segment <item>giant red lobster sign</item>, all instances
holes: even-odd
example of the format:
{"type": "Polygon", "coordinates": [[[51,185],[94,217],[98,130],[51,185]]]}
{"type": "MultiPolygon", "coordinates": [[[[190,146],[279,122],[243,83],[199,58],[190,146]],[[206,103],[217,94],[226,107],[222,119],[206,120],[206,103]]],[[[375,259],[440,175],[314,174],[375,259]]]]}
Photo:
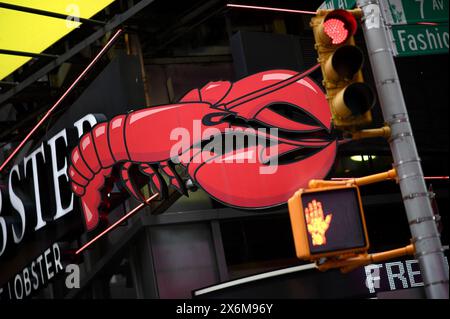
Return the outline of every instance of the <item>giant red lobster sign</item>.
{"type": "Polygon", "coordinates": [[[284,204],[297,189],[306,186],[310,178],[324,178],[334,162],[337,142],[331,133],[331,116],[323,91],[307,76],[314,68],[302,74],[288,70],[271,70],[252,75],[233,83],[225,81],[211,82],[200,89],[192,89],[177,103],[145,108],[115,117],[108,122],[99,123],[83,136],[71,155],[72,166],[68,169],[73,192],[80,197],[87,229],[94,230],[99,220],[99,207],[104,193],[102,189],[110,177],[114,167],[119,164],[121,180],[130,194],[141,201],[146,200],[134,182],[130,170],[134,167],[147,176],[153,189],[164,196],[167,188],[164,176],[169,180],[168,184],[187,195],[186,183],[189,179],[217,200],[227,205],[243,208],[263,208],[284,204]],[[227,149],[204,147],[213,138],[225,138],[231,129],[245,129],[277,128],[269,132],[260,130],[246,131],[258,136],[254,141],[227,149]],[[189,143],[177,140],[174,136],[175,129],[190,133],[189,143]],[[177,162],[188,178],[182,178],[175,168],[177,162]],[[265,174],[260,168],[270,168],[277,165],[265,174]],[[196,124],[200,133],[194,133],[196,124]]]}

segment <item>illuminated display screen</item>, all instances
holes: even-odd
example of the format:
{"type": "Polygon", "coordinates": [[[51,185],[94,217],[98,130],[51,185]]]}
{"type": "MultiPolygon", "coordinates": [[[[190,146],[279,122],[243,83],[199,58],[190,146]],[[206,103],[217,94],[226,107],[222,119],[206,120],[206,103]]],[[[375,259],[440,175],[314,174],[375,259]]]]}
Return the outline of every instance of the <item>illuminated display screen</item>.
{"type": "Polygon", "coordinates": [[[337,190],[307,193],[303,193],[301,197],[305,221],[307,229],[309,247],[311,255],[334,251],[338,251],[362,247],[366,246],[366,241],[363,223],[361,217],[361,211],[356,188],[346,188],[337,190]]]}
{"type": "MultiPolygon", "coordinates": [[[[46,0],[3,0],[4,3],[57,13],[69,16],[67,20],[61,19],[9,9],[0,8],[0,49],[36,53],[40,53],[69,33],[81,26],[81,23],[77,21],[76,17],[87,18],[91,17],[114,1],[115,0],[60,0],[56,1],[46,0]]],[[[0,81],[32,58],[29,57],[12,55],[0,54],[0,81]]]]}

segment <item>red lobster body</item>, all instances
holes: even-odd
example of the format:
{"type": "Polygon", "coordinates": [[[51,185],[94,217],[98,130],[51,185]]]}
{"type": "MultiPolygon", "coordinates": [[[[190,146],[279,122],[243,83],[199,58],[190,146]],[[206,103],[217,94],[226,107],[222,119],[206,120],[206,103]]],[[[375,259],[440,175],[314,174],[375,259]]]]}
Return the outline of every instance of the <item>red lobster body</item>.
{"type": "Polygon", "coordinates": [[[72,152],[69,172],[74,193],[80,197],[87,229],[91,230],[96,227],[99,219],[98,211],[101,200],[101,191],[115,164],[122,163],[121,175],[125,186],[133,196],[143,201],[143,197],[133,184],[128,171],[132,165],[138,165],[141,172],[149,176],[156,189],[160,189],[164,181],[160,174],[168,175],[171,186],[186,194],[184,182],[173,168],[173,162],[182,164],[192,181],[201,187],[214,198],[230,206],[246,208],[263,208],[283,204],[298,188],[305,187],[311,178],[323,178],[332,166],[336,151],[336,140],[330,136],[331,115],[324,95],[317,85],[303,74],[287,70],[271,70],[252,75],[236,82],[212,82],[199,89],[192,90],[177,103],[142,109],[123,115],[118,115],[108,122],[98,124],[81,138],[79,144],[72,152]],[[262,138],[273,142],[269,145],[259,142],[223,153],[216,150],[203,150],[204,134],[213,127],[221,136],[227,136],[229,128],[258,128],[278,128],[279,136],[264,133],[262,138]],[[183,145],[183,151],[173,154],[173,147],[180,143],[172,134],[178,127],[190,133],[190,145],[183,145]],[[261,167],[269,165],[257,159],[273,156],[281,159],[273,173],[261,174],[261,167]],[[201,134],[194,134],[195,120],[201,134]]]}

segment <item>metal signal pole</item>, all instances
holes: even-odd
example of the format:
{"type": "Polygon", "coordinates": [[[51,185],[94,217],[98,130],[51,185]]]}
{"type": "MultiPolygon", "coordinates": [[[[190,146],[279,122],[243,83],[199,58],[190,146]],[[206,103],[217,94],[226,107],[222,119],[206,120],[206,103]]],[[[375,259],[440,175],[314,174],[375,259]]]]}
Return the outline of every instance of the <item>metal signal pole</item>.
{"type": "Polygon", "coordinates": [[[364,11],[362,27],[380,102],[385,122],[389,124],[392,132],[389,142],[407,215],[413,242],[415,246],[415,256],[419,262],[424,283],[425,292],[428,298],[449,299],[448,270],[445,259],[439,233],[437,229],[430,200],[430,194],[427,190],[417,150],[407,112],[387,33],[385,22],[380,9],[379,0],[357,0],[357,6],[364,11]]]}

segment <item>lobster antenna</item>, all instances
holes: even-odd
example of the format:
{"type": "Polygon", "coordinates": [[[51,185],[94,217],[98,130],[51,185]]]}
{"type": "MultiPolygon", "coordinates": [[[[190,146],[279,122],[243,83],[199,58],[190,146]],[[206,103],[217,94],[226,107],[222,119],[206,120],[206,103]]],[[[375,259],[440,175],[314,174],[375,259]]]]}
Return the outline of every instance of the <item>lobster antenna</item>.
{"type": "Polygon", "coordinates": [[[298,73],[286,79],[247,94],[229,102],[223,104],[226,110],[230,110],[242,104],[258,98],[264,95],[269,94],[291,84],[303,78],[311,73],[321,66],[319,63],[302,73],[298,73]]]}

